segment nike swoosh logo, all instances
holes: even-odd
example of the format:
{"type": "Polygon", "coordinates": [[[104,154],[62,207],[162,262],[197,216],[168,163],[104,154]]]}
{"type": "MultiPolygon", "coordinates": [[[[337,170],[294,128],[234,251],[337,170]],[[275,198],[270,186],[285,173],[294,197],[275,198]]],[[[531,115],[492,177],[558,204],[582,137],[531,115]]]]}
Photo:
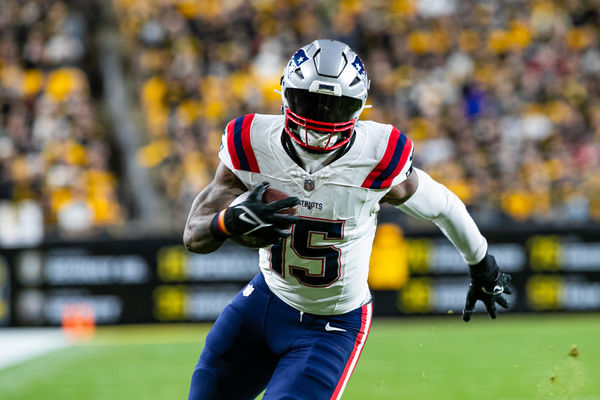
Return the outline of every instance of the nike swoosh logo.
{"type": "Polygon", "coordinates": [[[239,215],[239,219],[240,219],[245,222],[253,225],[257,225],[257,222],[249,218],[246,213],[243,213],[239,215]]]}
{"type": "Polygon", "coordinates": [[[482,286],[481,288],[484,293],[491,295],[495,295],[502,294],[504,291],[504,287],[496,285],[493,290],[492,292],[489,292],[486,288],[482,286]]]}
{"type": "Polygon", "coordinates": [[[328,331],[335,331],[346,332],[346,330],[341,328],[331,326],[329,322],[325,325],[325,330],[328,331]]]}

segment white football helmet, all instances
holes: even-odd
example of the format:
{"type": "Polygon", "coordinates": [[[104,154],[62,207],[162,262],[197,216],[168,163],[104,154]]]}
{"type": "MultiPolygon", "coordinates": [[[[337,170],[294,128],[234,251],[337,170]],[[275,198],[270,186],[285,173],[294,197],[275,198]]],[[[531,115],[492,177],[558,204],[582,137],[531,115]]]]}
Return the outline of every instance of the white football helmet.
{"type": "Polygon", "coordinates": [[[284,70],[281,80],[283,108],[285,116],[285,131],[295,142],[307,149],[319,151],[328,151],[336,149],[348,143],[352,136],[356,122],[365,105],[368,94],[369,82],[363,63],[355,52],[346,44],[332,40],[316,40],[297,51],[292,57],[284,70]]]}

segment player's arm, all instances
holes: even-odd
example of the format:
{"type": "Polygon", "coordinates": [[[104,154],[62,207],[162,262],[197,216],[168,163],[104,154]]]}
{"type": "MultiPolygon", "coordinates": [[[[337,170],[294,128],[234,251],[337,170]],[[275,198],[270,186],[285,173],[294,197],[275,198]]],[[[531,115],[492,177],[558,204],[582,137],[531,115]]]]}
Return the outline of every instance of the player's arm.
{"type": "Polygon", "coordinates": [[[416,191],[418,187],[419,183],[417,174],[414,167],[408,176],[407,179],[398,184],[391,187],[391,188],[381,201],[383,203],[388,203],[394,206],[398,207],[409,199],[416,191]]]}
{"type": "Polygon", "coordinates": [[[276,243],[290,235],[290,226],[298,221],[299,217],[292,215],[280,214],[282,210],[296,206],[299,202],[299,198],[291,197],[269,203],[263,202],[263,195],[269,185],[266,181],[258,184],[243,201],[234,205],[230,205],[234,199],[246,191],[246,187],[235,175],[231,170],[221,163],[218,168],[214,179],[195,199],[186,223],[183,240],[186,247],[189,251],[205,254],[217,250],[227,238],[248,234],[252,232],[265,238],[270,243],[276,243]]]}
{"type": "Polygon", "coordinates": [[[222,164],[219,164],[213,181],[202,190],[194,200],[188,216],[184,231],[183,239],[185,247],[192,252],[205,254],[217,250],[222,244],[225,239],[218,239],[212,234],[210,229],[211,223],[216,214],[227,207],[235,198],[247,190],[244,184],[235,175],[231,170],[222,164]]]}
{"type": "Polygon", "coordinates": [[[508,285],[511,276],[501,272],[493,256],[487,253],[487,242],[466,209],[464,203],[453,193],[443,185],[435,181],[424,171],[414,168],[406,180],[394,186],[382,200],[395,206],[404,212],[420,220],[428,220],[434,222],[457,249],[469,266],[471,282],[463,315],[463,319],[468,322],[477,300],[482,300],[485,304],[492,319],[496,317],[495,303],[507,308],[508,303],[501,293],[511,293],[508,285]]]}
{"type": "Polygon", "coordinates": [[[395,206],[404,212],[420,220],[428,220],[434,222],[460,252],[467,264],[476,264],[484,258],[487,250],[487,241],[482,235],[460,199],[443,185],[435,181],[426,172],[414,167],[413,170],[406,180],[392,187],[383,200],[395,206]]]}

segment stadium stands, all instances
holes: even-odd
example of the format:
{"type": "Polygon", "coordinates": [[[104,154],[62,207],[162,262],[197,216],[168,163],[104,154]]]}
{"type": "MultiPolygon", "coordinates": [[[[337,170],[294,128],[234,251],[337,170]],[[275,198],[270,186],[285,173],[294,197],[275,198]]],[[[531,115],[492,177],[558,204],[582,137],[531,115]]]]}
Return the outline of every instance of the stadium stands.
{"type": "MultiPolygon", "coordinates": [[[[327,37],[345,41],[362,55],[372,82],[369,108],[362,117],[392,123],[408,133],[416,144],[416,161],[465,200],[484,228],[510,222],[582,225],[600,221],[600,84],[599,17],[595,1],[561,2],[546,0],[521,0],[498,2],[439,0],[433,4],[421,0],[320,2],[315,0],[263,1],[112,0],[113,12],[102,16],[104,25],[119,32],[128,78],[127,90],[139,104],[142,146],[135,156],[140,167],[149,171],[171,225],[162,227],[167,231],[180,230],[192,198],[209,181],[218,162],[217,153],[223,127],[231,119],[248,112],[280,113],[280,98],[277,92],[280,73],[291,52],[317,37],[327,37]]],[[[102,93],[90,89],[91,56],[89,18],[66,1],[22,2],[7,0],[0,9],[0,217],[4,222],[0,232],[4,244],[19,239],[16,227],[31,226],[28,235],[39,240],[42,220],[46,230],[83,231],[90,228],[121,225],[135,216],[135,209],[122,198],[130,184],[116,162],[120,149],[102,119],[102,93]]]]}
{"type": "Polygon", "coordinates": [[[246,112],[279,113],[278,79],[285,60],[293,50],[317,37],[328,37],[345,41],[362,54],[372,81],[371,108],[362,117],[393,123],[409,133],[417,145],[416,162],[454,190],[486,222],[494,225],[507,220],[535,222],[546,224],[583,224],[600,219],[600,120],[598,116],[600,87],[600,53],[598,49],[598,14],[595,2],[513,1],[507,3],[444,0],[432,5],[419,0],[318,2],[307,0],[283,2],[145,1],[114,0],[121,31],[125,38],[148,134],[145,147],[139,151],[140,163],[153,171],[157,183],[168,195],[176,211],[185,210],[196,192],[208,181],[215,166],[220,133],[228,120],[246,112]]]}
{"type": "Polygon", "coordinates": [[[96,227],[122,224],[126,215],[117,195],[119,177],[111,165],[113,154],[111,141],[100,123],[95,101],[91,95],[85,60],[87,51],[86,20],[63,1],[27,2],[10,0],[2,2],[0,9],[0,216],[2,223],[0,245],[7,245],[40,241],[44,223],[49,231],[58,226],[62,232],[81,232],[96,227]]]}

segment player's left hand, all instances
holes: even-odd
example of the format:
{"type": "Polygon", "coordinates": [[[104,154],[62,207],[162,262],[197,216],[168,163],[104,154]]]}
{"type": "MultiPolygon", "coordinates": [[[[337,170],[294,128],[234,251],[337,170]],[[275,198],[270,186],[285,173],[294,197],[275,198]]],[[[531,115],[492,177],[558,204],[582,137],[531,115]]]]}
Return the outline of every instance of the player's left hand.
{"type": "Polygon", "coordinates": [[[467,295],[466,302],[462,317],[465,322],[469,322],[477,300],[481,300],[485,304],[487,311],[492,319],[495,319],[497,315],[496,303],[504,308],[508,308],[508,302],[502,293],[511,294],[513,290],[508,286],[511,280],[511,276],[507,273],[503,273],[498,266],[494,257],[487,253],[483,260],[476,264],[469,266],[471,279],[470,286],[467,295]]]}

